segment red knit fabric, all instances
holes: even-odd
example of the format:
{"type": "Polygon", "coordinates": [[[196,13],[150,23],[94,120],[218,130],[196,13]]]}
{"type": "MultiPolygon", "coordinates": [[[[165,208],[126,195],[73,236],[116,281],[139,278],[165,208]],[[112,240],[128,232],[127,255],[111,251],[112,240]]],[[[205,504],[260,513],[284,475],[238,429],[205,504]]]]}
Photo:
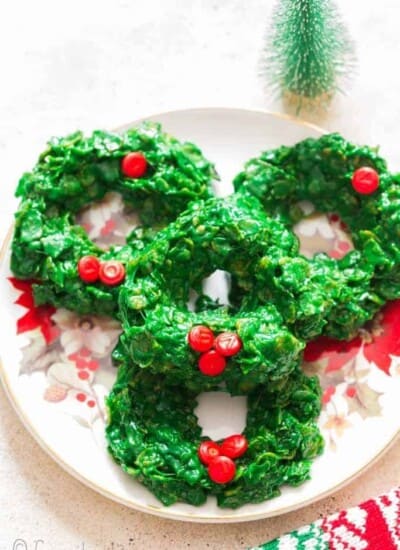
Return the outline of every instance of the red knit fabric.
{"type": "Polygon", "coordinates": [[[398,487],[390,492],[375,499],[371,499],[356,507],[345,510],[321,520],[319,527],[330,536],[329,541],[329,547],[333,550],[359,550],[363,549],[374,550],[400,550],[400,488],[398,487]]]}
{"type": "Polygon", "coordinates": [[[264,550],[352,550],[400,550],[400,486],[388,493],[374,499],[369,500],[356,507],[343,510],[262,545],[258,548],[264,550]]]}

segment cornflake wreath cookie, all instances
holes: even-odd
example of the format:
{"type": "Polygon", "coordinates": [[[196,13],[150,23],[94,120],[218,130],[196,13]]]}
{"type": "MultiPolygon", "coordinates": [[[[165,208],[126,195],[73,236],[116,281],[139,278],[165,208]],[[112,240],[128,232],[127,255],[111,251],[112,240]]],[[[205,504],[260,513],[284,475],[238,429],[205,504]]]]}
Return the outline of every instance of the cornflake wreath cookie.
{"type": "Polygon", "coordinates": [[[20,279],[34,279],[39,284],[33,285],[36,305],[48,303],[69,308],[78,312],[116,315],[118,287],[124,279],[125,265],[135,251],[157,230],[175,218],[191,201],[211,196],[211,184],[216,175],[213,165],[206,160],[195,145],[181,142],[162,131],[159,124],[145,123],[138,128],[131,129],[122,134],[95,131],[87,138],[80,131],[66,137],[52,139],[32,171],[23,175],[18,185],[16,195],[22,199],[15,217],[15,230],[12,245],[11,270],[20,279]],[[81,209],[102,198],[110,191],[119,192],[127,205],[137,210],[143,226],[131,235],[126,246],[114,247],[105,252],[97,247],[88,237],[83,228],[76,224],[75,217],[81,209]]]}
{"type": "Polygon", "coordinates": [[[267,262],[272,271],[286,258],[296,258],[298,253],[298,241],[296,236],[279,222],[265,215],[259,202],[254,197],[233,195],[225,199],[217,198],[195,202],[173,222],[159,232],[148,246],[128,262],[126,281],[119,294],[119,316],[124,330],[113,358],[118,362],[127,360],[155,374],[164,374],[171,383],[184,385],[196,391],[215,388],[223,381],[232,393],[243,393],[261,383],[267,383],[272,387],[282,384],[299,362],[304,344],[291,333],[279,311],[269,300],[259,300],[268,281],[272,287],[274,282],[263,276],[262,266],[267,262]],[[218,269],[227,271],[243,294],[242,302],[234,306],[221,306],[202,297],[202,280],[218,269]],[[192,290],[199,294],[196,311],[190,311],[187,304],[192,290]]]}
{"type": "Polygon", "coordinates": [[[127,473],[149,488],[165,506],[180,501],[200,506],[209,495],[216,495],[219,507],[236,508],[247,503],[257,503],[278,495],[283,484],[297,486],[310,477],[311,460],[322,452],[323,440],[314,421],[320,411],[321,396],[318,378],[305,376],[297,367],[286,383],[274,390],[267,384],[258,387],[248,395],[247,425],[243,434],[230,436],[223,441],[213,442],[202,436],[195,413],[197,392],[178,385],[171,385],[163,375],[154,375],[148,370],[122,364],[119,368],[117,380],[108,398],[109,421],[106,431],[109,449],[114,458],[127,473]]]}
{"type": "MultiPolygon", "coordinates": [[[[299,201],[311,201],[318,211],[338,213],[349,228],[355,249],[340,260],[333,260],[322,254],[315,256],[310,264],[311,269],[321,274],[321,287],[325,296],[324,304],[316,300],[312,307],[321,310],[321,318],[316,331],[338,338],[349,338],[388,300],[400,298],[400,174],[393,175],[388,172],[386,163],[371,147],[354,145],[337,134],[330,134],[317,139],[307,139],[291,147],[284,146],[265,152],[246,163],[244,171],[235,178],[234,183],[236,192],[254,195],[262,202],[266,212],[278,219],[288,228],[305,216],[299,205],[299,201]],[[324,273],[341,281],[339,294],[324,279],[324,273]]],[[[296,315],[296,334],[308,338],[316,336],[299,325],[300,318],[296,315]]],[[[293,284],[300,288],[303,278],[300,270],[293,284]]],[[[287,265],[282,265],[283,278],[287,277],[287,265]]],[[[296,308],[302,307],[298,301],[296,308]]]]}

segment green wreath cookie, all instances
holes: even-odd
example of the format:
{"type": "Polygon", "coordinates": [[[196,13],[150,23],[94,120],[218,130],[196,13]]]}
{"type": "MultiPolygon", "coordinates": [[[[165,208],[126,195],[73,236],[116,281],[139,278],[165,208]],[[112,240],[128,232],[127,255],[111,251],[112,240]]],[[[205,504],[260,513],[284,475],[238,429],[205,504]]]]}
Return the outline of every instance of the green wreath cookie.
{"type": "Polygon", "coordinates": [[[123,280],[123,267],[142,240],[146,241],[151,228],[158,229],[176,217],[191,201],[211,196],[211,181],[216,175],[213,167],[194,144],[180,142],[162,131],[159,124],[144,123],[141,127],[129,130],[122,135],[96,131],[88,138],[79,131],[69,136],[51,141],[32,171],[23,175],[18,185],[16,194],[22,201],[15,218],[15,229],[12,247],[11,269],[16,276],[23,279],[35,279],[39,284],[34,287],[36,304],[50,303],[56,306],[64,306],[82,313],[116,314],[118,289],[114,286],[123,280]],[[128,238],[128,246],[113,248],[106,252],[99,249],[88,237],[83,229],[75,223],[74,216],[84,207],[102,198],[109,191],[120,192],[126,204],[138,210],[143,227],[128,238]],[[93,257],[98,259],[97,272],[101,267],[100,280],[94,280],[95,263],[93,257]],[[77,270],[78,261],[87,256],[89,260],[77,270]]]}
{"type": "MultiPolygon", "coordinates": [[[[317,139],[307,139],[291,147],[284,146],[265,152],[246,163],[245,168],[234,180],[236,192],[252,194],[261,201],[267,213],[279,219],[288,228],[304,216],[299,201],[309,200],[320,212],[337,212],[349,228],[356,249],[340,260],[331,260],[322,254],[315,257],[313,263],[316,269],[332,273],[336,271],[344,281],[342,294],[334,296],[333,306],[325,310],[325,324],[324,333],[336,338],[348,338],[374,314],[386,301],[400,297],[400,176],[388,173],[386,163],[371,147],[353,145],[337,134],[330,134],[317,139]]],[[[325,286],[325,291],[330,296],[330,289],[325,286]]]]}
{"type": "Polygon", "coordinates": [[[261,386],[248,395],[247,425],[243,435],[217,442],[211,442],[202,436],[195,412],[197,392],[173,385],[161,375],[154,375],[148,371],[122,365],[119,369],[118,378],[108,399],[109,421],[106,431],[110,452],[125,471],[146,486],[167,506],[180,500],[196,506],[204,503],[208,495],[216,495],[220,507],[236,508],[246,503],[257,503],[278,495],[282,484],[297,485],[309,478],[311,459],[321,453],[324,444],[314,420],[320,411],[320,390],[317,378],[308,378],[297,368],[286,384],[274,391],[267,385],[261,386]],[[206,448],[216,450],[219,460],[211,459],[211,453],[204,452],[206,448]],[[246,445],[237,445],[240,440],[246,445]]]}
{"type": "Polygon", "coordinates": [[[278,267],[283,259],[298,257],[298,239],[277,221],[266,216],[257,200],[251,197],[232,196],[225,199],[211,199],[194,203],[172,223],[158,233],[150,244],[128,262],[126,281],[119,295],[119,316],[122,323],[123,333],[113,357],[118,361],[126,359],[152,372],[165,375],[172,383],[185,385],[196,390],[213,388],[224,381],[232,392],[242,393],[259,384],[279,385],[299,363],[304,343],[294,336],[276,307],[268,300],[260,300],[259,292],[263,293],[267,279],[263,275],[263,266],[278,267]],[[211,303],[202,296],[202,280],[217,269],[226,270],[245,294],[240,304],[235,307],[211,303]],[[227,351],[225,359],[211,345],[198,348],[191,346],[188,337],[191,329],[204,326],[216,336],[223,334],[239,339],[239,348],[227,351]],[[197,311],[190,311],[187,305],[192,289],[199,294],[197,311]]]}

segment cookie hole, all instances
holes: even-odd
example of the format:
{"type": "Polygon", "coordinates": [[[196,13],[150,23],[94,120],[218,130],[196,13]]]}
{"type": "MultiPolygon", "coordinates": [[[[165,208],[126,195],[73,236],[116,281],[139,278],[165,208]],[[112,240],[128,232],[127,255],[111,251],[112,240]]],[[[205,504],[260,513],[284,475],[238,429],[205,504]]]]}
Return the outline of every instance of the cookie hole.
{"type": "Polygon", "coordinates": [[[113,245],[122,245],[126,243],[126,236],[136,227],[140,224],[138,213],[124,203],[121,195],[115,192],[111,192],[106,194],[102,200],[94,202],[89,206],[79,211],[75,218],[75,223],[83,227],[91,240],[100,248],[104,250],[108,249],[113,245]]]}
{"type": "Polygon", "coordinates": [[[229,272],[221,270],[216,270],[210,275],[202,280],[201,287],[202,290],[200,294],[191,288],[189,291],[189,299],[187,302],[187,307],[189,311],[201,311],[218,308],[218,307],[230,305],[229,299],[229,295],[231,288],[231,275],[229,272]]]}
{"type": "Polygon", "coordinates": [[[299,239],[300,243],[300,253],[307,258],[312,258],[319,253],[324,253],[335,259],[340,259],[347,255],[354,247],[349,230],[338,214],[325,214],[308,210],[303,210],[306,216],[293,226],[293,230],[299,239]]]}
{"type": "Polygon", "coordinates": [[[247,408],[247,400],[246,396],[231,396],[228,392],[216,391],[212,392],[204,392],[197,397],[198,404],[194,411],[198,419],[199,426],[202,428],[202,435],[210,438],[216,440],[224,438],[230,435],[243,432],[246,426],[247,408]]]}
{"type": "Polygon", "coordinates": [[[203,294],[208,297],[212,300],[217,302],[221,305],[230,305],[229,299],[229,295],[231,288],[231,275],[229,272],[221,270],[215,270],[212,274],[203,280],[202,285],[203,294]]]}

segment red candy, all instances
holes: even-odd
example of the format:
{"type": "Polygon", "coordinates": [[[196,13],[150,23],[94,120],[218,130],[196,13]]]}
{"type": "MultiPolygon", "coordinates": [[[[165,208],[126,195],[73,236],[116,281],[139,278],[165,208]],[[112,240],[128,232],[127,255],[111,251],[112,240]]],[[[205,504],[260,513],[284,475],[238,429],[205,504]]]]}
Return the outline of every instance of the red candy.
{"type": "Polygon", "coordinates": [[[214,335],[212,331],[207,326],[199,325],[192,328],[188,336],[188,341],[191,348],[196,351],[201,352],[209,351],[212,347],[214,342],[214,335]]]}
{"type": "Polygon", "coordinates": [[[239,434],[235,434],[228,437],[224,440],[220,448],[220,454],[228,457],[232,459],[238,458],[244,454],[248,448],[248,444],[247,440],[243,435],[239,434]]]}
{"type": "Polygon", "coordinates": [[[218,335],[215,340],[214,345],[215,349],[222,355],[226,357],[232,356],[238,353],[242,346],[242,341],[236,333],[229,332],[225,332],[218,335]]]}
{"type": "Polygon", "coordinates": [[[89,256],[89,255],[81,258],[78,262],[78,273],[80,277],[83,281],[88,283],[97,281],[99,277],[100,261],[94,256],[89,256]]]}
{"type": "Polygon", "coordinates": [[[371,194],[377,190],[379,186],[379,175],[373,168],[367,167],[361,167],[354,172],[352,178],[352,185],[355,191],[361,194],[371,194]]]}
{"type": "Polygon", "coordinates": [[[204,375],[209,376],[217,376],[223,372],[226,366],[226,359],[219,353],[215,350],[211,350],[204,353],[200,358],[198,364],[200,370],[204,375]]]}
{"type": "Polygon", "coordinates": [[[140,152],[132,152],[123,157],[121,163],[121,170],[123,174],[127,177],[132,178],[138,178],[142,177],[145,173],[148,165],[145,156],[140,152]]]}
{"type": "Polygon", "coordinates": [[[99,277],[101,282],[109,286],[113,286],[118,284],[124,280],[125,276],[125,269],[122,263],[118,261],[114,260],[109,260],[104,262],[100,266],[99,277]]]}
{"type": "Polygon", "coordinates": [[[234,477],[236,472],[236,468],[235,464],[231,458],[224,456],[219,456],[211,461],[208,466],[208,473],[211,480],[216,483],[221,484],[227,483],[231,481],[234,477]]]}
{"type": "Polygon", "coordinates": [[[213,460],[220,455],[220,449],[216,442],[210,441],[203,441],[200,445],[198,450],[198,454],[200,459],[203,464],[207,465],[213,460]]]}

